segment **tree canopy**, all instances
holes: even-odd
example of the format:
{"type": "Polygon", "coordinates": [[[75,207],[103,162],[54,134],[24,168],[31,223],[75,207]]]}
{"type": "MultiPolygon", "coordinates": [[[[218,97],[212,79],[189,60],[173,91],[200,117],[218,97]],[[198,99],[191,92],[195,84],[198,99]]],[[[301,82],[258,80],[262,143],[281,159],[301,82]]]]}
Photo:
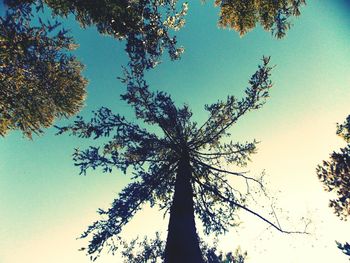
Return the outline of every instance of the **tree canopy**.
{"type": "MultiPolygon", "coordinates": [[[[69,1],[65,0],[6,0],[7,4],[14,8],[26,4],[41,6],[45,4],[52,10],[54,15],[66,16],[73,14],[82,27],[95,25],[100,33],[110,35],[121,40],[126,39],[126,50],[131,60],[131,65],[136,63],[148,69],[153,67],[160,61],[163,51],[167,50],[171,59],[178,59],[183,51],[183,47],[177,47],[176,36],[172,36],[172,30],[178,31],[185,23],[185,17],[188,7],[187,2],[181,2],[181,8],[177,7],[179,0],[152,0],[130,1],[121,0],[115,1],[108,0],[94,1],[90,0],[86,1],[80,0],[69,1]]],[[[265,30],[270,31],[278,38],[283,38],[291,25],[290,17],[300,15],[300,7],[306,4],[305,0],[215,0],[214,4],[220,7],[219,22],[220,27],[233,29],[243,35],[260,24],[265,30]]]]}
{"type": "Polygon", "coordinates": [[[342,138],[348,143],[346,147],[342,148],[337,152],[333,152],[330,156],[329,160],[325,161],[317,167],[317,174],[319,178],[323,184],[326,191],[331,192],[336,194],[337,198],[330,200],[329,206],[333,209],[334,213],[341,219],[345,221],[350,214],[350,114],[344,123],[337,125],[337,134],[342,138]]]}
{"type": "Polygon", "coordinates": [[[170,96],[164,92],[151,92],[143,77],[143,71],[133,72],[126,71],[123,81],[127,86],[127,91],[121,98],[134,108],[136,117],[146,125],[156,125],[163,131],[163,136],[150,132],[144,127],[127,121],[123,116],[113,114],[108,108],[101,108],[88,123],[79,117],[72,125],[59,128],[59,133],[68,132],[78,137],[100,139],[107,137],[109,141],[98,147],[93,146],[83,151],[77,150],[74,155],[75,164],[80,167],[82,175],[90,168],[101,167],[104,172],[111,172],[114,167],[126,173],[132,167],[132,182],[122,190],[110,209],[98,211],[103,218],[91,225],[81,237],[92,237],[87,250],[89,255],[99,254],[105,246],[114,251],[118,248],[115,244],[122,229],[147,201],[152,206],[158,204],[161,210],[170,211],[169,229],[165,254],[165,262],[203,262],[202,254],[194,260],[179,259],[180,251],[187,248],[199,251],[199,245],[194,220],[194,212],[203,223],[205,233],[224,233],[237,222],[236,209],[241,208],[255,215],[280,231],[284,232],[281,228],[249,208],[245,205],[246,195],[230,185],[227,176],[233,176],[263,188],[261,181],[240,172],[234,172],[224,169],[229,164],[244,166],[256,149],[256,142],[239,143],[225,140],[229,137],[228,129],[233,125],[246,113],[259,108],[264,104],[272,85],[269,79],[271,68],[268,64],[270,59],[265,57],[263,63],[250,79],[244,98],[238,99],[233,96],[204,107],[210,113],[207,121],[201,126],[191,120],[192,113],[188,106],[176,107],[170,96]]]}
{"type": "MultiPolygon", "coordinates": [[[[330,156],[329,160],[325,161],[317,167],[317,174],[324,186],[324,189],[328,192],[336,193],[337,198],[330,200],[329,205],[337,216],[342,220],[346,220],[350,215],[350,114],[343,124],[337,124],[337,129],[336,133],[347,143],[346,147],[342,148],[337,152],[333,152],[330,156]]],[[[350,257],[350,245],[347,243],[343,244],[336,242],[338,247],[342,252],[350,257]]]]}
{"type": "Polygon", "coordinates": [[[254,28],[259,23],[265,30],[273,32],[271,33],[278,38],[282,38],[286,35],[286,31],[291,27],[290,17],[300,15],[300,7],[306,4],[306,0],[215,0],[215,5],[220,6],[219,23],[219,27],[233,29],[241,35],[243,35],[254,28]]]}
{"type": "Polygon", "coordinates": [[[82,75],[83,66],[73,55],[69,55],[68,51],[73,50],[76,46],[73,40],[64,29],[58,29],[59,23],[45,23],[40,20],[37,26],[31,25],[31,9],[28,5],[14,11],[10,9],[5,17],[0,17],[0,135],[4,136],[9,130],[20,130],[26,136],[31,138],[33,133],[41,133],[43,128],[49,127],[54,122],[55,118],[71,116],[79,111],[83,105],[87,81],[82,75]]]}
{"type": "MultiPolygon", "coordinates": [[[[128,66],[146,69],[152,68],[161,61],[162,53],[166,50],[172,60],[178,59],[184,49],[177,46],[176,36],[172,36],[172,31],[179,30],[185,23],[185,17],[188,7],[187,3],[183,3],[181,7],[177,7],[178,1],[170,0],[112,1],[108,0],[94,1],[90,0],[86,1],[78,0],[71,1],[63,0],[56,1],[48,0],[4,0],[10,8],[6,16],[0,20],[1,49],[0,54],[1,61],[0,76],[2,91],[0,103],[0,135],[4,136],[9,130],[21,130],[24,135],[31,138],[33,133],[40,134],[43,128],[49,127],[57,117],[67,117],[77,113],[83,104],[87,82],[82,75],[83,65],[73,56],[67,53],[76,47],[73,40],[65,30],[57,30],[59,24],[40,21],[39,25],[33,25],[32,18],[38,15],[38,10],[44,10],[45,5],[49,7],[53,15],[65,17],[72,14],[82,27],[95,26],[100,33],[110,35],[120,40],[126,40],[126,51],[130,59],[128,66]]],[[[232,28],[242,35],[253,28],[259,23],[267,30],[271,30],[278,38],[283,37],[290,26],[289,17],[299,15],[299,7],[304,4],[305,0],[285,0],[219,1],[215,0],[215,5],[220,6],[221,10],[219,20],[219,26],[232,28]]]]}
{"type": "Polygon", "coordinates": [[[97,1],[91,0],[76,0],[72,1],[64,0],[55,1],[51,0],[9,0],[5,1],[13,8],[30,4],[41,8],[45,5],[51,9],[54,15],[65,17],[72,14],[82,27],[95,26],[100,33],[109,35],[120,40],[126,40],[126,51],[130,58],[130,66],[136,64],[146,69],[152,68],[158,63],[164,50],[167,50],[171,59],[178,59],[183,49],[176,46],[177,41],[175,36],[170,35],[172,30],[179,30],[185,23],[184,17],[187,11],[187,5],[185,2],[180,9],[176,7],[177,1],[169,0],[150,0],[130,1],[120,0],[116,1],[106,0],[97,1]]]}
{"type": "Polygon", "coordinates": [[[66,16],[73,13],[82,26],[96,25],[100,33],[111,34],[119,39],[127,39],[126,50],[130,58],[129,66],[136,66],[145,69],[153,67],[159,62],[163,49],[168,49],[171,58],[176,60],[182,51],[181,47],[176,49],[176,38],[169,36],[168,29],[179,29],[184,23],[183,17],[186,12],[186,4],[180,13],[176,13],[174,3],[167,1],[108,1],[101,2],[91,1],[24,1],[9,0],[4,2],[10,7],[4,17],[0,18],[0,105],[0,135],[4,136],[9,130],[21,130],[25,136],[32,138],[33,133],[38,134],[43,132],[43,128],[51,126],[56,118],[72,116],[78,112],[83,105],[86,91],[87,81],[82,75],[83,65],[72,55],[68,52],[78,47],[65,29],[59,29],[61,23],[55,22],[44,22],[39,18],[39,13],[44,7],[45,2],[52,10],[54,15],[66,16]],[[160,19],[165,12],[166,19],[160,19]],[[33,23],[34,18],[39,20],[33,23]]]}

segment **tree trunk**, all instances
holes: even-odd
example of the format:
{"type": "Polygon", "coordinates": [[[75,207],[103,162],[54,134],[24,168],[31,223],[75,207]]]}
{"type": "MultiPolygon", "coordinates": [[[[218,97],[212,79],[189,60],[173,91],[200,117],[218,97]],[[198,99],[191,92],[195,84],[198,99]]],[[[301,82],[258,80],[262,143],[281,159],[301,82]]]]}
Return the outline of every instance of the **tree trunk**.
{"type": "Polygon", "coordinates": [[[172,205],[170,211],[170,216],[168,228],[168,233],[165,251],[165,263],[204,263],[202,255],[200,250],[198,237],[195,226],[193,202],[193,191],[191,183],[191,170],[188,155],[180,160],[176,178],[175,188],[172,205]]]}

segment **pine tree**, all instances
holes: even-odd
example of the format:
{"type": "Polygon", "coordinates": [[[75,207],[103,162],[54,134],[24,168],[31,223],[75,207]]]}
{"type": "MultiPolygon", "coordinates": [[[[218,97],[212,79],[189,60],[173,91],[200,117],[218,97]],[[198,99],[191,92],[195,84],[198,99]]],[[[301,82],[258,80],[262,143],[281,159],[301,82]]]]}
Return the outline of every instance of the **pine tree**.
{"type": "Polygon", "coordinates": [[[280,227],[248,208],[245,204],[246,196],[229,184],[226,175],[235,176],[243,180],[261,185],[260,181],[242,173],[225,170],[227,163],[244,166],[256,149],[256,142],[244,143],[224,142],[229,135],[228,130],[247,112],[260,108],[264,103],[271,88],[269,58],[264,57],[263,63],[251,78],[248,87],[245,91],[245,97],[239,100],[233,96],[228,96],[226,100],[204,106],[209,113],[207,121],[199,127],[197,123],[191,120],[192,114],[188,106],[176,107],[170,96],[164,92],[151,92],[143,77],[142,68],[137,72],[126,72],[123,81],[127,86],[127,91],[121,98],[134,108],[136,117],[146,125],[155,125],[161,129],[163,136],[151,132],[137,124],[128,122],[124,117],[112,113],[109,109],[101,108],[88,123],[79,117],[72,125],[59,128],[59,133],[68,132],[79,137],[97,139],[107,137],[111,139],[101,147],[91,147],[83,151],[77,150],[74,156],[75,164],[80,167],[82,175],[86,173],[87,169],[100,167],[106,172],[111,172],[114,167],[126,173],[128,168],[132,168],[133,173],[132,182],[123,189],[108,211],[100,210],[99,212],[104,218],[91,225],[82,237],[92,236],[87,252],[91,255],[98,254],[107,246],[113,251],[118,247],[114,245],[123,227],[147,201],[152,206],[158,204],[161,209],[170,210],[170,215],[165,252],[165,262],[204,262],[200,249],[195,222],[195,213],[203,224],[206,233],[223,233],[235,224],[236,209],[240,208],[253,214],[284,233],[280,227]]]}

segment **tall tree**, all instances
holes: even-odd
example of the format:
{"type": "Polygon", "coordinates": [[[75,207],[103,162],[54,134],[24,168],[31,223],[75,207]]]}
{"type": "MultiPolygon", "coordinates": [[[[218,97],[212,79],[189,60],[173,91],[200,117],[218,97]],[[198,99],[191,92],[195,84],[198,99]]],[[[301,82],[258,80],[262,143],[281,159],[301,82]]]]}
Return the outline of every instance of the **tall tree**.
{"type": "Polygon", "coordinates": [[[67,53],[76,47],[72,38],[67,35],[67,31],[58,29],[60,23],[46,24],[40,20],[38,26],[32,26],[30,22],[32,18],[30,6],[24,6],[16,10],[10,9],[4,17],[0,17],[0,136],[4,136],[9,130],[21,130],[25,136],[31,138],[33,133],[41,133],[43,128],[50,126],[56,118],[70,116],[78,112],[83,104],[87,82],[82,75],[83,65],[73,56],[67,53]]]}
{"type": "MultiPolygon", "coordinates": [[[[342,148],[337,152],[333,152],[330,156],[329,160],[325,161],[317,167],[317,174],[324,186],[325,191],[335,193],[338,198],[330,200],[329,205],[337,216],[342,220],[346,220],[350,215],[350,114],[343,124],[337,124],[337,135],[344,139],[347,144],[344,148],[342,148]]],[[[344,244],[343,245],[337,242],[338,248],[342,250],[345,254],[350,256],[350,247],[348,243],[344,244]]]]}
{"type": "Polygon", "coordinates": [[[163,92],[151,92],[143,77],[143,71],[130,72],[126,71],[123,80],[127,86],[127,91],[121,98],[135,109],[136,117],[146,125],[155,125],[161,129],[163,136],[151,132],[137,124],[128,122],[124,117],[114,114],[106,108],[100,109],[90,121],[86,122],[81,118],[77,119],[73,125],[59,128],[59,133],[68,132],[78,137],[99,139],[106,137],[111,139],[100,147],[91,147],[83,151],[76,151],[74,158],[75,164],[80,167],[82,175],[90,168],[102,167],[104,172],[111,172],[114,167],[126,173],[128,168],[132,168],[133,180],[112,203],[112,207],[106,211],[100,209],[99,213],[104,217],[90,226],[82,237],[92,236],[87,251],[89,255],[99,254],[106,245],[113,251],[117,248],[114,244],[123,227],[147,201],[152,206],[158,204],[161,209],[170,210],[170,215],[165,252],[165,262],[204,262],[199,246],[195,222],[195,213],[202,222],[206,233],[223,233],[236,223],[236,210],[240,208],[253,214],[277,229],[283,232],[282,228],[247,207],[245,203],[247,196],[229,184],[227,176],[234,176],[243,180],[262,186],[260,181],[242,173],[226,170],[225,165],[231,164],[244,166],[256,149],[255,142],[248,143],[224,142],[229,135],[228,131],[245,113],[259,108],[263,105],[271,87],[269,59],[265,57],[262,64],[249,81],[249,86],[245,91],[246,96],[240,100],[231,95],[225,100],[204,107],[210,113],[207,121],[199,127],[196,122],[191,120],[192,114],[188,106],[176,107],[170,96],[163,92]]]}
{"type": "Polygon", "coordinates": [[[267,31],[271,31],[274,36],[278,38],[282,38],[286,35],[286,31],[291,27],[290,17],[300,15],[300,7],[306,4],[306,0],[215,0],[215,5],[220,6],[219,23],[219,27],[233,29],[243,35],[254,28],[255,28],[258,23],[267,31]]]}

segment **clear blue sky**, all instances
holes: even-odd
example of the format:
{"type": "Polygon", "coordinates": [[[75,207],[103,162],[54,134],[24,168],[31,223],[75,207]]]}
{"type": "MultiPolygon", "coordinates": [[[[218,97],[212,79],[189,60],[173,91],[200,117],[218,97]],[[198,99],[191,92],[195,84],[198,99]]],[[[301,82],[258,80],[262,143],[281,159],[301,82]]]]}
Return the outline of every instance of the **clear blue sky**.
{"type": "MultiPolygon", "coordinates": [[[[284,226],[297,227],[298,218],[304,215],[313,219],[311,237],[284,236],[273,231],[264,231],[266,226],[242,214],[242,227],[229,233],[223,240],[223,247],[233,249],[239,245],[249,253],[249,262],[282,262],[291,263],[316,262],[346,262],[346,258],[335,247],[334,240],[349,241],[350,225],[339,221],[327,206],[329,195],[324,193],[315,173],[315,168],[332,150],[344,145],[335,135],[335,123],[343,121],[350,112],[350,5],[347,0],[323,1],[309,1],[285,39],[277,40],[259,28],[240,38],[236,32],[217,28],[217,10],[210,1],[203,5],[198,1],[191,2],[186,26],[178,34],[178,42],[187,49],[180,61],[173,63],[166,60],[147,76],[152,88],[170,92],[177,103],[188,103],[193,110],[195,119],[202,122],[206,117],[203,106],[229,94],[241,96],[249,78],[263,55],[271,55],[273,64],[277,65],[272,76],[274,87],[271,91],[271,97],[263,109],[250,114],[233,128],[233,137],[246,141],[255,138],[260,141],[259,152],[253,159],[250,171],[257,172],[266,169],[271,190],[276,192],[278,199],[277,206],[283,208],[282,216],[287,212],[291,220],[285,221],[284,226]]],[[[21,133],[13,132],[0,140],[0,263],[90,262],[87,256],[76,250],[86,242],[74,240],[96,217],[96,208],[108,206],[118,192],[128,181],[128,177],[118,172],[103,175],[100,171],[90,172],[86,177],[80,176],[71,159],[74,147],[85,147],[89,143],[67,136],[54,136],[55,129],[48,129],[43,137],[35,137],[33,141],[22,138],[21,133]]],[[[82,30],[71,20],[66,27],[71,29],[80,47],[75,53],[86,66],[85,75],[90,81],[86,103],[81,115],[89,117],[92,111],[104,105],[134,120],[131,109],[118,98],[124,88],[116,78],[121,72],[121,66],[127,62],[122,45],[111,38],[99,36],[94,29],[82,30]]],[[[166,222],[159,223],[158,213],[149,211],[131,222],[132,229],[145,228],[166,232],[166,222]]],[[[107,256],[99,262],[119,262],[107,256]]],[[[58,126],[70,121],[58,121],[58,126]]]]}

